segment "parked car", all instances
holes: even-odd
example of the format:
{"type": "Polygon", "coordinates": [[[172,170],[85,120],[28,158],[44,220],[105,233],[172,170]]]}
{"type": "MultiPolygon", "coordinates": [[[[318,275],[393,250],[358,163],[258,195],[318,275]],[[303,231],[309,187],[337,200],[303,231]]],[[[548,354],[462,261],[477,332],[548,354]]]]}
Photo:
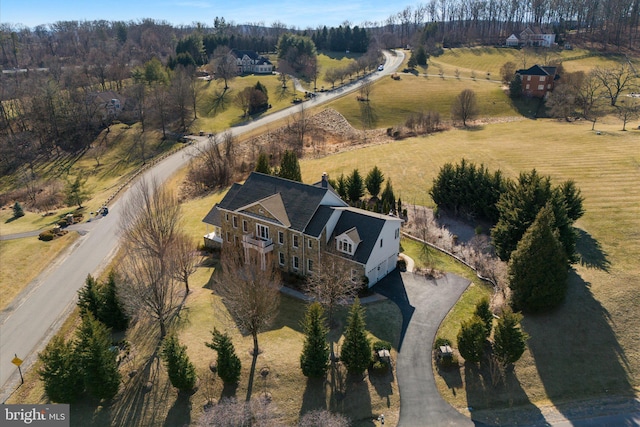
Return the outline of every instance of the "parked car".
{"type": "Polygon", "coordinates": [[[384,70],[384,66],[383,65],[379,65],[378,70],[378,71],[382,71],[384,70]]]}

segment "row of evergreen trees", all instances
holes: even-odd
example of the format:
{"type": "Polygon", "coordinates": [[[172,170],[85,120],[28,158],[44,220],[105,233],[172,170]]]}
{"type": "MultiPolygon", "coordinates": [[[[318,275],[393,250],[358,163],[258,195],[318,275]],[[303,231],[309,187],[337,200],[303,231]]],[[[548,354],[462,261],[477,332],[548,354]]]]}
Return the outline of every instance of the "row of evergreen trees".
{"type": "Polygon", "coordinates": [[[566,293],[569,264],[579,261],[576,247],[577,233],[572,224],[584,214],[583,198],[574,181],[568,180],[557,186],[552,185],[550,176],[542,176],[535,170],[521,173],[516,181],[503,178],[499,171],[492,174],[482,165],[478,167],[463,160],[457,165],[445,164],[435,179],[430,194],[438,206],[458,214],[463,213],[496,222],[491,231],[494,248],[499,258],[509,262],[509,285],[512,291],[511,305],[516,310],[535,312],[551,309],[562,302],[566,293]]]}
{"type": "Polygon", "coordinates": [[[62,403],[73,403],[85,392],[97,399],[112,399],[118,392],[121,376],[118,369],[117,354],[112,338],[111,329],[124,330],[128,324],[128,319],[117,297],[116,290],[116,275],[112,272],[105,283],[98,283],[90,274],[86,280],[85,285],[79,292],[78,304],[82,322],[75,335],[75,339],[68,340],[56,335],[39,355],[42,365],[39,371],[39,375],[44,384],[45,392],[51,401],[62,403]]]}
{"type": "MultiPolygon", "coordinates": [[[[302,323],[305,339],[300,360],[300,364],[303,374],[308,377],[321,378],[325,376],[329,368],[330,347],[327,338],[329,330],[323,308],[321,304],[314,302],[308,308],[302,323]]],[[[367,335],[364,309],[357,297],[350,309],[340,354],[340,359],[347,369],[348,373],[354,375],[361,375],[367,370],[371,363],[372,357],[371,343],[367,335]]]]}
{"type": "MultiPolygon", "coordinates": [[[[490,338],[493,329],[494,317],[491,311],[488,298],[484,298],[477,304],[472,318],[462,323],[457,338],[457,343],[460,354],[467,362],[477,363],[482,360],[485,350],[485,345],[490,338]]],[[[522,331],[519,324],[523,316],[508,309],[503,312],[496,325],[491,346],[493,354],[500,363],[504,366],[515,363],[522,355],[526,347],[527,334],[522,331]]]]}
{"type": "Polygon", "coordinates": [[[312,32],[311,37],[317,48],[321,50],[327,50],[337,52],[343,52],[348,51],[360,53],[366,52],[368,48],[370,39],[367,29],[356,26],[352,28],[348,25],[336,27],[331,27],[329,30],[325,25],[322,29],[312,32]]]}

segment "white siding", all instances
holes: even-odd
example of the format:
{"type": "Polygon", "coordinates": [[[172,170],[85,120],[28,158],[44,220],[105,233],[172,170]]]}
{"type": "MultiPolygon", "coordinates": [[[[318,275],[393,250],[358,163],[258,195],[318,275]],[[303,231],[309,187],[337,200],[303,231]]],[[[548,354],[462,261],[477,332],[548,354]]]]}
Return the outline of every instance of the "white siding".
{"type": "Polygon", "coordinates": [[[365,267],[366,274],[369,280],[369,287],[371,287],[390,272],[394,270],[396,266],[396,261],[399,251],[400,238],[395,239],[396,231],[400,228],[401,220],[393,217],[389,217],[382,229],[369,259],[365,267]],[[380,239],[383,239],[383,244],[380,248],[380,239]]]}

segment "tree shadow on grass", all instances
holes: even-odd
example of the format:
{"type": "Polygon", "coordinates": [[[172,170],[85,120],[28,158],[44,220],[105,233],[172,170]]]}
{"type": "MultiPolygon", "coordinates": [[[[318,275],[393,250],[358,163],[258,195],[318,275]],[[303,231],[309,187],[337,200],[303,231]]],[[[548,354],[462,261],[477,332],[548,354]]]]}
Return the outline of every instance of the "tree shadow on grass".
{"type": "Polygon", "coordinates": [[[589,233],[581,229],[576,229],[578,236],[576,247],[580,264],[588,268],[596,268],[608,272],[611,264],[605,252],[598,241],[592,237],[589,233]]]}
{"type": "Polygon", "coordinates": [[[159,382],[160,359],[155,352],[145,364],[125,385],[125,389],[120,395],[112,411],[112,425],[132,426],[149,425],[161,425],[163,421],[164,411],[159,409],[166,405],[171,387],[168,381],[163,383],[159,382]]]}
{"type": "Polygon", "coordinates": [[[569,273],[569,284],[565,302],[552,312],[537,316],[527,315],[522,322],[522,327],[529,335],[528,345],[547,395],[555,403],[570,400],[585,399],[610,395],[631,395],[633,391],[629,376],[630,368],[623,349],[620,345],[612,328],[609,312],[594,298],[589,285],[574,270],[569,273]]]}
{"type": "Polygon", "coordinates": [[[391,406],[390,396],[394,394],[393,388],[393,384],[395,379],[393,372],[393,367],[390,365],[388,371],[385,373],[376,373],[370,370],[369,375],[369,380],[375,389],[377,394],[381,397],[386,399],[386,403],[388,408],[392,407],[391,406]]]}
{"type": "Polygon", "coordinates": [[[460,366],[456,364],[453,366],[447,367],[443,367],[441,363],[437,363],[436,367],[436,371],[439,376],[444,380],[454,397],[457,395],[457,389],[463,389],[463,383],[462,378],[460,372],[460,366]]]}
{"type": "Polygon", "coordinates": [[[547,426],[549,425],[538,408],[532,404],[512,369],[507,369],[502,372],[502,376],[492,376],[491,368],[487,358],[479,365],[472,363],[464,363],[464,380],[468,406],[472,418],[477,425],[484,423],[491,425],[513,424],[510,411],[496,411],[496,409],[512,408],[519,414],[526,414],[526,425],[547,426]]]}
{"type": "Polygon", "coordinates": [[[191,407],[192,407],[190,395],[185,393],[178,393],[176,400],[168,412],[165,420],[163,426],[167,427],[171,427],[187,425],[191,424],[191,407]]]}
{"type": "Polygon", "coordinates": [[[303,393],[302,402],[299,414],[301,418],[305,413],[315,410],[323,410],[328,406],[326,401],[327,397],[326,393],[327,391],[326,387],[327,383],[324,378],[307,378],[306,386],[303,393]]]}

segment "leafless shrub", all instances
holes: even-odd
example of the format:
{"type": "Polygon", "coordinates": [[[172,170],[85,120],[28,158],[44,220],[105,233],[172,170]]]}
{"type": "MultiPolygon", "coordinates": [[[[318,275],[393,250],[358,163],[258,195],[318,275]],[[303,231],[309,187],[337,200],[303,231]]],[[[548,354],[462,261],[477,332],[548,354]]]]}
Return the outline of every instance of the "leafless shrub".
{"type": "Polygon", "coordinates": [[[316,410],[305,413],[300,419],[298,426],[301,427],[349,427],[351,424],[348,418],[341,414],[333,413],[328,410],[316,410]]]}
{"type": "Polygon", "coordinates": [[[254,399],[249,402],[243,401],[239,402],[234,398],[223,398],[216,404],[206,409],[203,415],[198,422],[198,427],[278,427],[283,425],[276,420],[277,415],[273,403],[266,399],[254,399]]]}

